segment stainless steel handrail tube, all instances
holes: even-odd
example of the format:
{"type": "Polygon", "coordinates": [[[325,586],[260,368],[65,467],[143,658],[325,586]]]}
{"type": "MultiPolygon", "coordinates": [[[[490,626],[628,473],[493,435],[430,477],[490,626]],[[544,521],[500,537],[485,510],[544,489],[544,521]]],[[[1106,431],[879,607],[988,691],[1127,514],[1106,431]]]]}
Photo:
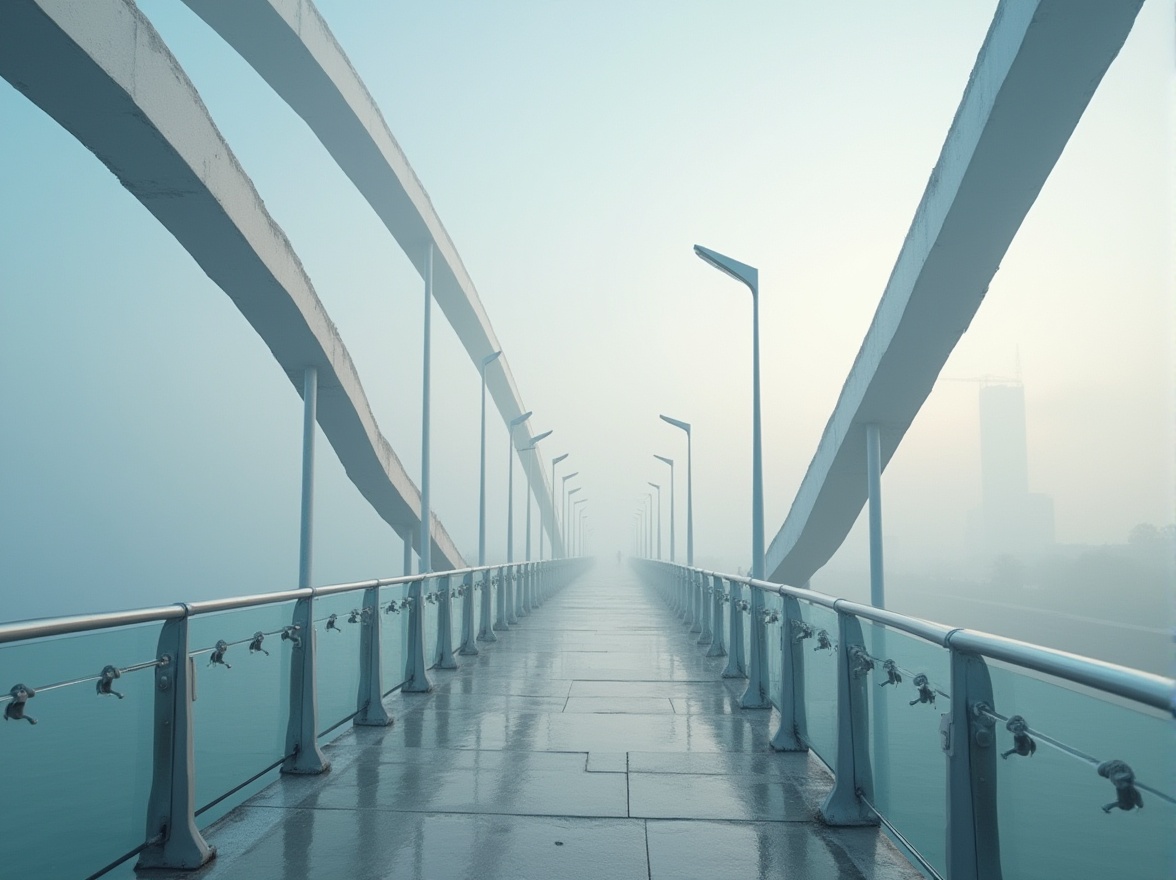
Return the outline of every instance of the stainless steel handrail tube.
{"type": "Polygon", "coordinates": [[[1176,715],[1176,681],[1154,674],[985,632],[952,627],[831,596],[812,590],[765,582],[748,577],[698,569],[704,574],[767,592],[773,592],[874,622],[920,638],[949,649],[997,660],[1052,676],[1146,705],[1176,715]]]}
{"type": "Polygon", "coordinates": [[[160,622],[181,617],[254,607],[311,597],[327,596],[379,587],[410,584],[444,576],[457,577],[498,568],[515,568],[525,563],[515,563],[509,566],[491,565],[465,568],[447,572],[441,571],[290,590],[120,611],[33,619],[0,623],[0,644],[145,623],[160,622]]]}
{"type": "Polygon", "coordinates": [[[88,614],[34,619],[0,624],[0,644],[16,642],[31,639],[62,635],[143,623],[159,622],[182,617],[187,613],[184,605],[174,604],[124,611],[88,614]]]}
{"type": "Polygon", "coordinates": [[[958,628],[948,635],[946,646],[954,650],[975,654],[1046,674],[1135,701],[1168,712],[1173,712],[1176,698],[1176,682],[1158,675],[1094,659],[987,633],[958,628]]]}

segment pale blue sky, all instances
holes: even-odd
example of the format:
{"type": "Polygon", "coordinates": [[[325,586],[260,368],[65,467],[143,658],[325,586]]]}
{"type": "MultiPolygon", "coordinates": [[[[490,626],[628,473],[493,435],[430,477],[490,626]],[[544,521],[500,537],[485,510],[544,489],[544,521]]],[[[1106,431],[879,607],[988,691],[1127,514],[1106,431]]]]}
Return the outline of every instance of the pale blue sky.
{"type": "MultiPolygon", "coordinates": [[[[695,423],[696,544],[700,561],[731,569],[748,560],[750,304],[745,293],[691,255],[696,240],[761,267],[768,531],[774,534],[790,504],[891,269],[990,20],[995,3],[399,3],[323,0],[319,8],[374,96],[461,252],[506,352],[536,430],[556,429],[544,453],[570,452],[590,503],[597,550],[629,549],[632,511],[646,481],[666,478],[653,452],[685,459],[680,435],[656,419],[664,411],[695,423]]],[[[0,87],[3,298],[0,554],[6,561],[0,618],[283,588],[297,576],[299,397],[228,299],[95,158],[4,82],[0,87]]],[[[1019,349],[1029,406],[1031,488],[1055,496],[1059,541],[1119,542],[1136,522],[1173,520],[1172,6],[1150,0],[1009,253],[945,375],[1010,374],[1019,349]]],[[[304,125],[241,60],[177,0],[142,1],[296,249],[356,360],[381,427],[415,479],[419,474],[421,282],[383,227],[304,125]]],[[[939,387],[886,474],[887,529],[895,563],[962,551],[965,514],[979,499],[976,389],[957,383],[939,387]]],[[[477,373],[444,321],[435,322],[434,506],[468,558],[476,551],[477,373]]],[[[399,572],[400,543],[357,496],[325,443],[321,445],[316,582],[399,572]]],[[[505,510],[506,432],[491,422],[490,509],[505,510]]],[[[490,529],[491,556],[505,554],[502,513],[490,529]]]]}

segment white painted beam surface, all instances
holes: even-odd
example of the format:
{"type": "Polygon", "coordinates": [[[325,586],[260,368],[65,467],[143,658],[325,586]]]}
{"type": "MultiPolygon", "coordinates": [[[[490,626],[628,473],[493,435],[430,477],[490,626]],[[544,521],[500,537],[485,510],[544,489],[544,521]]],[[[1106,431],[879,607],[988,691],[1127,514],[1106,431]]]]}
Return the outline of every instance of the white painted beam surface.
{"type": "Polygon", "coordinates": [[[880,424],[883,467],[888,462],[933,387],[938,374],[979,307],[1000,262],[1081,117],[1093,93],[1130,31],[1143,0],[1005,0],[998,8],[939,157],[872,322],[784,524],[768,548],[767,578],[799,586],[826,563],[844,540],[867,499],[865,425],[880,424]]]}
{"type": "MultiPolygon", "coordinates": [[[[403,536],[419,532],[420,494],[377,426],[351,358],[290,245],[212,121],[193,85],[144,15],[128,0],[5,0],[0,5],[0,74],[91,150],[179,241],[207,274],[230,297],[266,344],[301,395],[304,368],[317,367],[319,378],[318,422],[353,482],[379,515],[403,536]]],[[[463,568],[463,560],[443,527],[433,519],[433,551],[439,567],[463,568]]]]}
{"type": "MultiPolygon", "coordinates": [[[[184,0],[269,83],[276,93],[305,121],[383,222],[423,277],[426,246],[434,244],[434,294],[437,303],[451,324],[476,368],[487,355],[501,349],[474,285],[432,203],[391,132],[381,112],[313,3],[307,0],[184,0]]],[[[504,354],[486,374],[488,389],[505,425],[526,411],[504,354]]],[[[538,451],[522,452],[528,441],[520,434],[515,443],[545,522],[551,515],[551,490],[538,451]]]]}

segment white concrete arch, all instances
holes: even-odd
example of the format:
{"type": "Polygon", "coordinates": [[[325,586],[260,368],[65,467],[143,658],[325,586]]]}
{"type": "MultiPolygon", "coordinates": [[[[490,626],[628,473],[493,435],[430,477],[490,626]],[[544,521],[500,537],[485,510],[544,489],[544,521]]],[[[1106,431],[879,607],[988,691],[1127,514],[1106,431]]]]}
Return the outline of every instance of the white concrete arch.
{"type": "Polygon", "coordinates": [[[1128,36],[1143,0],[1007,0],[999,6],[942,149],[874,317],[785,522],[767,550],[766,570],[768,579],[794,585],[804,584],[840,547],[867,499],[866,425],[879,424],[883,467],[888,462],[932,389],[943,365],[975,315],[1006,251],[1068,141],[1103,76],[1128,36]]]}
{"type": "MultiPolygon", "coordinates": [[[[269,83],[272,88],[308,125],[383,222],[423,277],[426,246],[434,244],[434,296],[476,367],[485,356],[501,349],[474,285],[427,194],[393,136],[381,112],[311,0],[184,0],[269,83]]],[[[487,373],[487,386],[505,425],[526,411],[504,354],[487,373]]],[[[537,451],[523,452],[528,440],[518,431],[515,442],[541,512],[540,523],[552,523],[551,487],[537,451]]]]}
{"type": "MultiPolygon", "coordinates": [[[[318,422],[353,482],[379,515],[399,533],[419,543],[420,495],[392,448],[379,430],[351,358],[284,233],[268,213],[255,188],[218,131],[192,83],[150,23],[130,0],[8,0],[0,5],[0,74],[92,151],[178,240],[206,273],[230,297],[269,348],[300,394],[305,367],[318,368],[318,422]]],[[[463,568],[463,560],[442,525],[434,517],[431,549],[438,567],[463,568]]]]}

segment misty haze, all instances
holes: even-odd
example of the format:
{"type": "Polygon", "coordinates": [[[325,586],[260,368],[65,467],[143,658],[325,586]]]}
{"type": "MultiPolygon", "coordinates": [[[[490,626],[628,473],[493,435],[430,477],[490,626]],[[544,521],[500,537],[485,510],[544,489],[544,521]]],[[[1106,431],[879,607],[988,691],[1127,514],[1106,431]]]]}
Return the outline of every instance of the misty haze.
{"type": "MultiPolygon", "coordinates": [[[[0,263],[4,270],[0,463],[0,697],[7,708],[0,738],[36,730],[42,760],[77,745],[54,726],[50,693],[25,700],[16,683],[88,691],[78,722],[150,749],[151,687],[117,692],[159,648],[156,629],[24,631],[23,621],[191,603],[452,570],[460,574],[332,592],[299,624],[300,599],[191,616],[203,711],[280,720],[194,794],[202,831],[282,773],[319,773],[351,729],[419,691],[442,703],[390,728],[412,748],[454,748],[419,719],[441,711],[474,728],[466,668],[518,651],[490,688],[507,732],[455,748],[543,754],[533,771],[557,773],[549,753],[586,752],[570,790],[626,773],[625,805],[689,801],[695,788],[636,795],[632,776],[667,774],[655,752],[739,752],[745,741],[723,727],[747,708],[785,712],[790,635],[805,658],[813,736],[796,745],[756,727],[757,749],[806,750],[835,776],[836,662],[854,631],[832,608],[746,583],[768,581],[1129,668],[1157,687],[1172,676],[1176,582],[1176,378],[1172,76],[1176,31],[1170,3],[1122,0],[1067,9],[1056,0],[924,4],[618,3],[399,4],[334,0],[108,1],[85,7],[21,0],[0,12],[0,263]],[[768,652],[759,707],[711,623],[725,610],[757,630],[727,637],[768,652]],[[615,716],[654,714],[720,711],[716,726],[630,744],[615,716]],[[335,715],[296,734],[298,657],[321,651],[317,698],[335,715]],[[520,735],[513,712],[572,712],[580,699],[600,738],[587,746],[553,722],[520,735]],[[377,622],[386,628],[382,678],[349,666],[377,622]],[[272,655],[272,677],[224,695],[215,681],[272,655]],[[1086,19],[1120,17],[1121,37],[1086,19]],[[510,679],[546,675],[528,691],[510,679]],[[551,703],[522,711],[520,696],[551,703]]],[[[920,790],[901,749],[949,730],[951,652],[863,617],[862,651],[874,676],[911,644],[895,721],[869,688],[880,815],[929,832],[895,857],[911,878],[944,869],[942,749],[928,746],[935,782],[920,790]]],[[[1103,731],[1119,723],[1088,677],[1059,683],[1006,659],[992,662],[997,695],[1055,686],[1103,731]]],[[[1172,818],[1169,732],[1155,705],[1139,709],[1149,823],[1172,818]]],[[[126,757],[130,803],[117,845],[88,841],[83,875],[144,844],[141,810],[159,777],[126,757]]],[[[1012,803],[1026,743],[995,709],[1002,791],[1012,803]]],[[[1033,847],[1005,829],[1005,876],[1034,876],[1033,847]]],[[[1129,811],[1133,788],[1109,770],[1096,789],[1129,811]]],[[[611,817],[615,814],[544,806],[535,815],[611,817]]],[[[1070,752],[1112,759],[1099,739],[1070,752]]],[[[719,820],[667,810],[642,819],[719,820]]]]}

